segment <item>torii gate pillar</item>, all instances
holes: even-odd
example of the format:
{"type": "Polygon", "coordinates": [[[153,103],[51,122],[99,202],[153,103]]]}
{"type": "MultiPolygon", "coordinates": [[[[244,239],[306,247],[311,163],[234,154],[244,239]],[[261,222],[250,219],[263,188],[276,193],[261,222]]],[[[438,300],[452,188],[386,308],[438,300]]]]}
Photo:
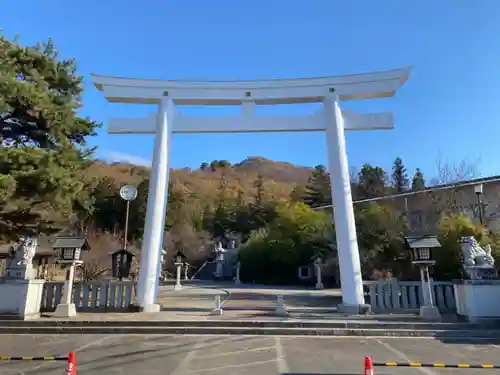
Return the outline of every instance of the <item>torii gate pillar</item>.
{"type": "Polygon", "coordinates": [[[95,85],[110,102],[158,104],[157,116],[140,119],[111,119],[109,125],[109,132],[126,134],[135,133],[155,134],[154,150],[138,284],[137,302],[142,311],[149,312],[159,311],[155,293],[159,281],[158,264],[160,257],[168,192],[170,142],[173,133],[269,132],[296,131],[322,131],[326,133],[328,160],[332,190],[332,197],[343,302],[339,310],[351,313],[367,312],[369,306],[365,305],[346,151],[344,130],[357,130],[393,129],[394,121],[391,113],[359,115],[340,109],[339,100],[349,100],[392,97],[396,91],[408,78],[410,68],[388,71],[337,77],[258,81],[209,82],[147,80],[91,75],[95,85]],[[323,110],[316,114],[303,116],[266,116],[256,115],[255,105],[306,103],[323,102],[323,110]],[[175,112],[175,105],[241,105],[241,117],[187,117],[175,112]]]}
{"type": "Polygon", "coordinates": [[[164,225],[168,195],[169,173],[169,159],[172,134],[172,127],[175,110],[174,102],[169,97],[161,98],[158,108],[152,165],[149,187],[143,242],[141,251],[139,277],[137,288],[137,302],[144,312],[157,312],[161,310],[161,306],[155,303],[155,297],[158,286],[160,274],[159,275],[160,253],[163,248],[164,225]]]}
{"type": "Polygon", "coordinates": [[[352,200],[351,185],[346,151],[344,131],[344,119],[336,95],[328,95],[324,100],[328,165],[330,176],[332,201],[339,263],[343,304],[337,308],[346,313],[358,313],[369,310],[369,306],[365,305],[359,253],[352,200]]]}

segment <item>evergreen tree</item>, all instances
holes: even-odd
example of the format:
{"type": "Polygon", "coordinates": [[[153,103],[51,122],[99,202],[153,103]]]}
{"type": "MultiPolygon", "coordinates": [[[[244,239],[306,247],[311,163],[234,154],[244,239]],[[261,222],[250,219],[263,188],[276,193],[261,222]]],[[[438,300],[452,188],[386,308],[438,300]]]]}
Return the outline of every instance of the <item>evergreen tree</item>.
{"type": "Polygon", "coordinates": [[[23,47],[16,41],[11,41],[0,35],[0,239],[13,240],[23,232],[49,232],[58,228],[60,224],[67,227],[76,216],[87,217],[91,214],[93,201],[88,194],[89,183],[85,180],[83,171],[89,164],[92,150],[86,149],[86,137],[93,135],[98,124],[85,118],[78,117],[77,112],[82,105],[83,78],[76,75],[76,66],[74,60],[61,60],[52,41],[32,47],[23,47]]]}
{"type": "Polygon", "coordinates": [[[261,205],[263,201],[264,190],[264,186],[262,174],[259,173],[254,183],[254,187],[256,188],[255,203],[257,205],[261,205]]]}
{"type": "Polygon", "coordinates": [[[401,193],[408,190],[409,181],[406,169],[403,164],[402,158],[397,157],[394,162],[392,176],[392,186],[396,193],[401,193]]]}
{"type": "Polygon", "coordinates": [[[231,212],[230,208],[228,204],[228,192],[227,181],[224,173],[222,173],[219,181],[218,192],[217,200],[213,218],[212,229],[212,234],[213,238],[224,241],[227,233],[229,233],[230,229],[232,225],[230,212],[231,212]]]}
{"type": "Polygon", "coordinates": [[[329,174],[326,171],[326,167],[322,165],[317,165],[311,175],[306,186],[305,190],[305,194],[303,200],[306,204],[312,207],[319,207],[331,204],[331,187],[329,174]]]}
{"type": "Polygon", "coordinates": [[[420,169],[418,167],[412,179],[412,190],[421,190],[425,188],[425,181],[424,176],[420,169]]]}
{"type": "Polygon", "coordinates": [[[374,167],[366,162],[362,167],[358,175],[357,195],[359,199],[363,199],[376,197],[385,195],[385,185],[386,175],[383,169],[379,167],[374,167]]]}

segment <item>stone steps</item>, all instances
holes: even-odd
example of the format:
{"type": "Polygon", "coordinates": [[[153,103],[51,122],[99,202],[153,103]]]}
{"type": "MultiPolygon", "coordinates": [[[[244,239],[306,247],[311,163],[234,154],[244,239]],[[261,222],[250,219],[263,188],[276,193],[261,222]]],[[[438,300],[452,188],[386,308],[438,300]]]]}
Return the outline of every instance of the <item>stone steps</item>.
{"type": "Polygon", "coordinates": [[[161,334],[168,335],[248,335],[293,336],[372,337],[422,337],[442,339],[497,339],[500,334],[500,330],[471,329],[459,329],[437,330],[421,329],[417,330],[407,329],[365,328],[333,328],[305,327],[301,328],[293,327],[257,327],[245,326],[237,327],[221,326],[218,322],[211,327],[207,326],[132,326],[124,323],[120,326],[112,326],[108,325],[98,326],[72,325],[46,326],[0,326],[0,334],[108,334],[124,334],[157,335],[161,334]]]}
{"type": "Polygon", "coordinates": [[[280,319],[271,317],[267,319],[254,319],[226,320],[222,317],[216,320],[155,320],[153,316],[149,317],[145,315],[142,320],[124,314],[123,319],[117,320],[106,320],[105,314],[102,319],[80,320],[60,320],[43,318],[36,320],[0,320],[0,328],[5,327],[125,327],[169,327],[173,328],[180,327],[200,327],[208,328],[215,327],[238,328],[295,328],[328,329],[384,329],[391,330],[395,329],[412,330],[466,330],[470,331],[487,330],[500,330],[500,324],[496,322],[479,324],[473,324],[457,322],[389,321],[352,319],[324,320],[318,320],[280,319]]]}
{"type": "Polygon", "coordinates": [[[296,320],[289,318],[280,319],[273,317],[249,320],[229,320],[224,316],[215,318],[211,320],[152,320],[162,317],[159,315],[129,316],[125,314],[118,320],[106,320],[105,316],[92,320],[59,320],[43,318],[29,321],[9,320],[0,320],[0,334],[179,334],[202,335],[282,335],[321,336],[386,337],[418,337],[439,338],[492,339],[500,337],[500,324],[496,322],[481,324],[472,324],[456,322],[388,321],[357,319],[319,320],[296,320]]]}

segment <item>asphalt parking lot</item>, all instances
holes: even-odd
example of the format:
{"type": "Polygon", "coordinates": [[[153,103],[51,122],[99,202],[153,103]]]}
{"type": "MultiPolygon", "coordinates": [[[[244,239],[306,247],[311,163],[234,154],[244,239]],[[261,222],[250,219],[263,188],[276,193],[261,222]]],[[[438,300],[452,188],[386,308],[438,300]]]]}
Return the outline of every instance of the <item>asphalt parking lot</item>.
{"type": "MultiPolygon", "coordinates": [[[[76,351],[77,375],[136,374],[189,375],[217,373],[242,375],[247,374],[269,375],[284,374],[327,374],[348,375],[363,374],[364,355],[372,355],[375,361],[413,361],[443,363],[485,363],[500,364],[500,347],[490,341],[460,342],[444,342],[430,339],[388,338],[276,337],[248,336],[227,336],[121,335],[102,336],[86,335],[0,335],[0,356],[29,356],[64,355],[71,350],[76,351]]],[[[66,362],[40,362],[24,361],[20,362],[0,361],[0,375],[63,375],[66,368],[66,362]]],[[[375,374],[399,375],[439,375],[463,373],[469,375],[496,373],[500,370],[409,368],[375,368],[375,374]]]]}

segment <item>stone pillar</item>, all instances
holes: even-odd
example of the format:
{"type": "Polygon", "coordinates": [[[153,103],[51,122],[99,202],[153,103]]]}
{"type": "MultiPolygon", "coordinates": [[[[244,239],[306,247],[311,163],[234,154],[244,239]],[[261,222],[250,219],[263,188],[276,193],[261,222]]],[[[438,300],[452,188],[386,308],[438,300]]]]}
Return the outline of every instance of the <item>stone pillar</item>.
{"type": "Polygon", "coordinates": [[[211,312],[211,315],[223,315],[223,310],[221,306],[221,301],[220,294],[219,296],[218,294],[214,296],[214,307],[211,312]]]}
{"type": "Polygon", "coordinates": [[[167,202],[168,192],[169,162],[168,164],[170,139],[172,134],[172,124],[175,111],[173,101],[167,97],[162,98],[158,107],[157,122],[151,176],[149,187],[147,210],[141,255],[137,296],[137,302],[142,311],[147,312],[156,312],[160,311],[160,306],[156,304],[155,297],[158,281],[158,266],[160,251],[162,246],[164,229],[165,211],[167,202]]]}
{"type": "Polygon", "coordinates": [[[68,270],[66,282],[64,288],[64,303],[60,303],[56,308],[54,315],[56,317],[71,317],[76,315],[76,305],[72,302],[74,277],[76,264],[75,261],[69,265],[69,270],[68,270]]]}
{"type": "Polygon", "coordinates": [[[338,97],[332,93],[324,99],[324,110],[326,125],[326,135],[328,158],[328,165],[330,174],[332,199],[341,281],[342,298],[343,302],[341,306],[338,306],[339,311],[350,313],[358,313],[367,311],[370,307],[365,305],[362,282],[360,261],[352,201],[350,180],[344,134],[344,121],[338,101],[338,97]]]}
{"type": "Polygon", "coordinates": [[[317,280],[315,288],[318,289],[324,289],[324,286],[322,282],[322,264],[320,260],[316,260],[314,264],[316,273],[316,278],[317,280]]]}
{"type": "Polygon", "coordinates": [[[238,261],[236,264],[236,272],[235,283],[236,285],[240,285],[241,284],[240,275],[241,263],[238,261]]]}
{"type": "Polygon", "coordinates": [[[223,261],[219,259],[217,259],[216,262],[216,278],[220,278],[222,277],[223,261]]]}
{"type": "Polygon", "coordinates": [[[181,273],[182,263],[175,263],[176,267],[176,283],[174,287],[174,291],[177,291],[182,289],[181,280],[181,273]]]}
{"type": "Polygon", "coordinates": [[[439,321],[441,319],[441,315],[439,309],[434,305],[433,300],[431,280],[429,275],[428,266],[421,266],[420,269],[421,282],[423,299],[423,304],[420,308],[420,316],[424,319],[431,320],[435,320],[439,321]]]}
{"type": "Polygon", "coordinates": [[[187,263],[184,266],[184,280],[189,280],[188,274],[189,266],[187,263]]]}

